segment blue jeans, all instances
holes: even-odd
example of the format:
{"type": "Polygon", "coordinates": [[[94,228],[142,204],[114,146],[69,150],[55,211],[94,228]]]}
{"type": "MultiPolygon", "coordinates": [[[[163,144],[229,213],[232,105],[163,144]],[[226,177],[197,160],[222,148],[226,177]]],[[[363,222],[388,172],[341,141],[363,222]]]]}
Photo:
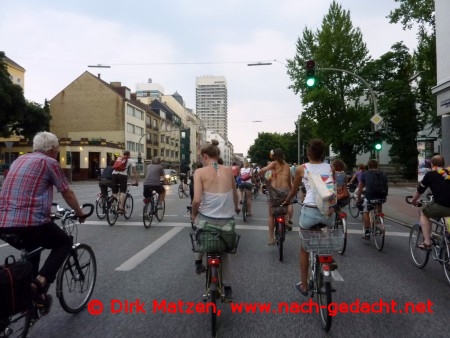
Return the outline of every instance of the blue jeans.
{"type": "Polygon", "coordinates": [[[303,206],[301,212],[299,219],[299,224],[301,229],[309,229],[316,225],[320,223],[326,224],[329,226],[333,224],[334,218],[334,213],[331,214],[330,217],[322,215],[318,208],[314,208],[303,206]]]}

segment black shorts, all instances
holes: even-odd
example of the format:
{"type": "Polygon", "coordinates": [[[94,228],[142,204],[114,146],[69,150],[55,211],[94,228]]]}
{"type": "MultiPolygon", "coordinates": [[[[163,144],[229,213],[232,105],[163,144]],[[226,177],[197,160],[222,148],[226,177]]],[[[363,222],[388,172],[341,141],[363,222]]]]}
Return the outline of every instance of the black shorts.
{"type": "Polygon", "coordinates": [[[119,189],[121,193],[126,193],[127,191],[127,183],[128,177],[127,175],[117,174],[113,174],[113,178],[112,183],[113,181],[112,192],[113,194],[117,194],[119,191],[119,189]]]}
{"type": "Polygon", "coordinates": [[[152,192],[153,190],[160,194],[165,190],[164,186],[160,184],[161,185],[146,185],[145,184],[143,193],[145,198],[149,198],[152,196],[152,192]]]}

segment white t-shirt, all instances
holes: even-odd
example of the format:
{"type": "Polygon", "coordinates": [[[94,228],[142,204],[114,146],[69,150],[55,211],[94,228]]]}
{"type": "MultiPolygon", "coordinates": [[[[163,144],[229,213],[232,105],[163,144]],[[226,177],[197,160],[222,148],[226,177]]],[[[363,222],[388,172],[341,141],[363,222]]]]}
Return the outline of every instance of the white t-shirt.
{"type": "Polygon", "coordinates": [[[128,157],[126,168],[124,171],[118,171],[114,170],[113,173],[114,174],[119,174],[123,175],[128,176],[129,168],[131,167],[135,167],[136,165],[135,161],[129,158],[128,157]]]}
{"type": "MultiPolygon", "coordinates": [[[[242,175],[246,173],[250,174],[250,177],[252,174],[252,168],[246,168],[242,167],[240,171],[240,175],[242,175]]],[[[251,183],[251,177],[249,179],[244,181],[242,179],[241,182],[250,183],[251,183]]]]}
{"type": "Polygon", "coordinates": [[[305,174],[304,175],[303,180],[306,190],[306,195],[304,200],[304,204],[316,206],[315,198],[313,190],[308,182],[308,172],[314,174],[320,174],[324,182],[331,178],[332,180],[332,170],[330,164],[326,163],[315,164],[307,163],[303,165],[306,166],[305,174]]]}

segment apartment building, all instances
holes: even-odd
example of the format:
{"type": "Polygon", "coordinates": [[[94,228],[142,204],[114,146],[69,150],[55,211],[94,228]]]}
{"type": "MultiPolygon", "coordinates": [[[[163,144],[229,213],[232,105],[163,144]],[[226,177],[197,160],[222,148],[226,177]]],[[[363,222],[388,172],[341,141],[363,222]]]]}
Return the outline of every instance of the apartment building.
{"type": "Polygon", "coordinates": [[[22,89],[25,89],[25,74],[26,70],[16,62],[9,58],[5,55],[4,59],[3,60],[6,64],[8,73],[9,73],[11,81],[15,84],[16,84],[22,87],[22,89]]]}

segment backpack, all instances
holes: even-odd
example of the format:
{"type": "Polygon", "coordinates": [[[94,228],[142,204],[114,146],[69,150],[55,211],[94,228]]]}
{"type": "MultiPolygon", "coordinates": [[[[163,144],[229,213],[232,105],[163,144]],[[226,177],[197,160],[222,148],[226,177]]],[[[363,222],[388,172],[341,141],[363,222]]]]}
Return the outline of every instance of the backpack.
{"type": "Polygon", "coordinates": [[[328,216],[330,207],[336,204],[336,194],[335,185],[333,180],[333,176],[331,172],[326,181],[323,180],[321,174],[316,174],[309,172],[305,163],[304,165],[305,171],[307,175],[308,182],[310,186],[314,191],[314,196],[316,204],[322,215],[328,216]]]}
{"type": "Polygon", "coordinates": [[[117,171],[125,171],[127,167],[127,158],[125,157],[118,157],[115,162],[113,166],[113,169],[117,171]]]}
{"type": "Polygon", "coordinates": [[[350,194],[346,184],[347,176],[344,172],[340,171],[342,172],[335,172],[335,178],[336,190],[337,200],[344,200],[350,197],[350,194]]]}
{"type": "Polygon", "coordinates": [[[0,321],[10,316],[26,310],[30,308],[32,304],[31,286],[33,265],[27,261],[15,261],[14,256],[8,256],[5,260],[5,265],[0,265],[0,321]]]}
{"type": "MultiPolygon", "coordinates": [[[[385,198],[388,194],[388,185],[387,178],[383,172],[377,170],[375,171],[371,171],[371,174],[372,178],[370,182],[369,180],[370,186],[368,187],[366,186],[367,193],[370,197],[379,198],[385,198]]],[[[368,183],[366,179],[365,181],[366,185],[368,183]]]]}

